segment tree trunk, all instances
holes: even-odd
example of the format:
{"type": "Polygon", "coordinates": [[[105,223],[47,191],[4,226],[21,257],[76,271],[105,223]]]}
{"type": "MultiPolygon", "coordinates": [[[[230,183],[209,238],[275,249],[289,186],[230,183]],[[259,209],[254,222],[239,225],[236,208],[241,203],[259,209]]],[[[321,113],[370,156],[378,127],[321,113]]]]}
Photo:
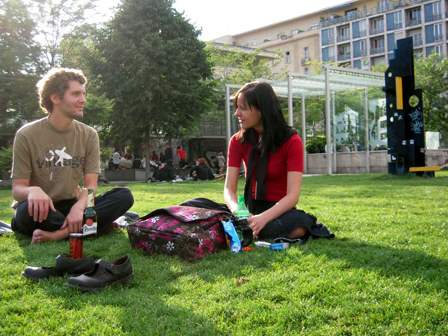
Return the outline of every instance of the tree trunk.
{"type": "Polygon", "coordinates": [[[145,181],[149,181],[148,180],[150,176],[150,159],[151,161],[150,152],[150,130],[149,125],[147,125],[145,131],[145,152],[146,156],[145,160],[146,164],[145,175],[145,181]]]}

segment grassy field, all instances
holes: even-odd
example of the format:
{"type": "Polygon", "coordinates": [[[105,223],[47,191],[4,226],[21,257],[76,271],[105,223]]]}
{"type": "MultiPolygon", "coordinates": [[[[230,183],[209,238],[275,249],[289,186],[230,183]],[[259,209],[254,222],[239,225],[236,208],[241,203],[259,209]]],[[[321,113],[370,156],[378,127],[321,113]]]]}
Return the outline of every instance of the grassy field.
{"type": "MultiPolygon", "coordinates": [[[[299,208],[316,215],[336,235],[335,239],[311,240],[307,244],[276,252],[261,247],[247,253],[234,255],[226,249],[195,262],[160,255],[148,256],[131,249],[125,229],[99,238],[84,241],[84,252],[109,261],[129,253],[134,268],[135,280],[126,286],[121,286],[98,293],[83,293],[64,285],[68,277],[32,283],[19,274],[27,266],[53,266],[56,255],[68,252],[68,241],[30,246],[28,237],[6,234],[0,238],[0,335],[298,335],[448,335],[448,229],[448,172],[436,172],[436,178],[421,178],[411,175],[399,177],[380,174],[304,177],[299,208]],[[250,281],[238,286],[236,282],[244,278],[250,281]]],[[[193,197],[203,197],[222,202],[223,182],[183,182],[179,183],[150,183],[128,184],[135,197],[133,210],[143,215],[157,208],[178,204],[193,197]]],[[[13,212],[9,207],[12,200],[10,187],[0,190],[0,220],[9,222],[13,212]]],[[[99,187],[99,193],[109,189],[111,185],[99,187]]]]}

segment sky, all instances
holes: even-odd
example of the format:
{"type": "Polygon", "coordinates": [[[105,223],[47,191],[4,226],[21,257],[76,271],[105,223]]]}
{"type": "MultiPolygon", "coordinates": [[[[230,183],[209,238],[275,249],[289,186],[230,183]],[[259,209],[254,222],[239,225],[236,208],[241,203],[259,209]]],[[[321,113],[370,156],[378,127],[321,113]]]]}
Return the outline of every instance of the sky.
{"type": "MultiPolygon", "coordinates": [[[[228,0],[224,1],[210,0],[176,0],[173,7],[179,12],[185,12],[184,16],[197,28],[202,28],[202,34],[199,38],[202,40],[207,41],[227,35],[237,34],[296,17],[347,2],[346,0],[276,0],[263,2],[262,0],[228,0]]],[[[119,3],[119,0],[98,0],[98,5],[101,11],[106,17],[113,14],[113,10],[109,9],[119,3]]]]}

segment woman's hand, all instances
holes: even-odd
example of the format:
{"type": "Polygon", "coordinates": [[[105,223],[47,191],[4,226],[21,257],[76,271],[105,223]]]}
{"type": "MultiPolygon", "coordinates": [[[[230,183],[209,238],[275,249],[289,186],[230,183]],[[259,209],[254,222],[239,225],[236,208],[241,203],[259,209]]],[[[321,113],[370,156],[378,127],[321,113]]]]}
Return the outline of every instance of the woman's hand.
{"type": "Polygon", "coordinates": [[[247,218],[248,224],[249,222],[249,227],[252,229],[253,235],[255,238],[259,238],[258,237],[259,232],[264,228],[268,221],[264,215],[263,217],[263,213],[258,215],[257,215],[247,218]]]}

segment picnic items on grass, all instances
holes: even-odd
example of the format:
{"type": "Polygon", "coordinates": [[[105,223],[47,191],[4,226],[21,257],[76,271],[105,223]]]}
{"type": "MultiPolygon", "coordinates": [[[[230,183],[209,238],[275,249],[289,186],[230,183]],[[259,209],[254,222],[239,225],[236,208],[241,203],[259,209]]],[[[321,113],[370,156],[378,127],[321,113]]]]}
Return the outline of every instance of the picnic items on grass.
{"type": "Polygon", "coordinates": [[[180,205],[158,209],[143,217],[138,221],[127,226],[131,247],[138,249],[142,249],[149,254],[154,253],[176,256],[190,260],[199,259],[220,249],[226,246],[226,242],[220,218],[232,215],[224,209],[217,210],[180,205]]]}

